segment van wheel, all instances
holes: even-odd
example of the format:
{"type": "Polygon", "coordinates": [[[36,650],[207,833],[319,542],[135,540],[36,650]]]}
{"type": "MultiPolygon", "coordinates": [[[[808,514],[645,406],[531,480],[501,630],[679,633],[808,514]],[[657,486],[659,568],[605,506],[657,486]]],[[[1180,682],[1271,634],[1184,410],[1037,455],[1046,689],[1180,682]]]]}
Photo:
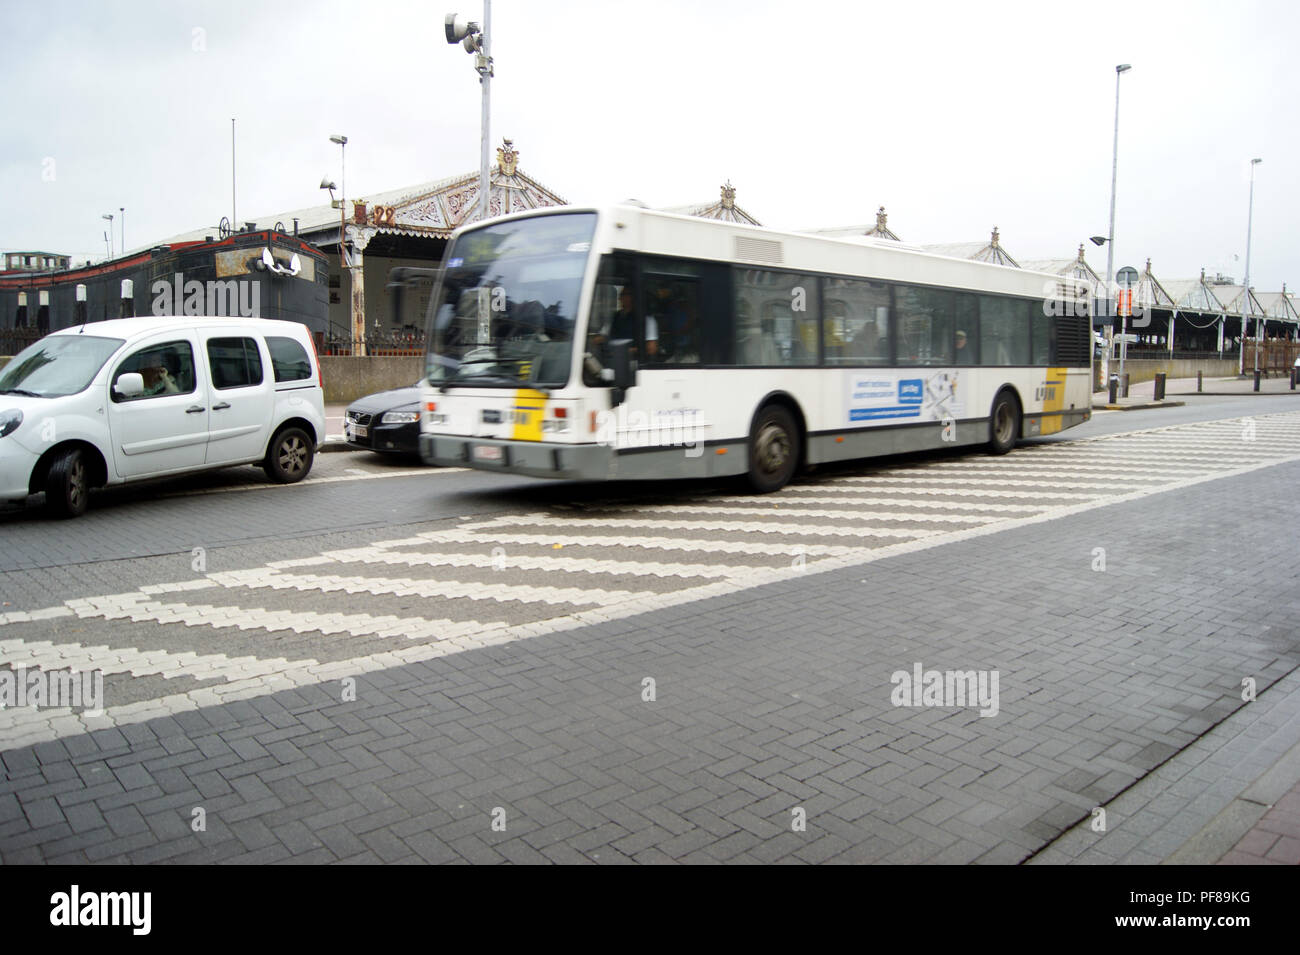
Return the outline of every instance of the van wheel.
{"type": "Polygon", "coordinates": [[[778,490],[791,480],[797,468],[800,454],[800,438],[798,429],[790,412],[782,405],[768,405],[758,414],[749,441],[749,458],[748,479],[751,487],[759,493],[768,493],[778,490]]]}
{"type": "Polygon", "coordinates": [[[263,467],[269,479],[277,483],[288,484],[302,480],[310,471],[314,458],[314,447],[310,437],[302,428],[291,427],[278,432],[271,441],[263,467]]]}
{"type": "Polygon", "coordinates": [[[52,462],[45,481],[46,507],[49,514],[57,518],[71,518],[83,514],[88,507],[89,483],[89,471],[84,454],[80,448],[71,448],[61,452],[52,462]]]}
{"type": "Polygon", "coordinates": [[[999,455],[1005,454],[1014,448],[1020,432],[1020,407],[1015,397],[1010,391],[1004,390],[996,396],[990,418],[990,438],[987,449],[990,454],[999,455]]]}

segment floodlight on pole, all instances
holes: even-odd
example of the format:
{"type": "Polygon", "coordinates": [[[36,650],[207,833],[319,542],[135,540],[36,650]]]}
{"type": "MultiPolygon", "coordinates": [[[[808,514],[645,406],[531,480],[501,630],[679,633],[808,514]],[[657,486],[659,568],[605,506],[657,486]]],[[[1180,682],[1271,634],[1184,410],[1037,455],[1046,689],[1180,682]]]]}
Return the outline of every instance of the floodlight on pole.
{"type": "MultiPolygon", "coordinates": [[[[1253,224],[1253,190],[1255,167],[1262,162],[1262,158],[1253,158],[1251,162],[1251,170],[1248,215],[1248,236],[1247,240],[1243,294],[1241,340],[1239,360],[1239,374],[1244,374],[1244,347],[1250,310],[1250,271],[1251,235],[1253,224]]],[[[1260,322],[1260,329],[1257,333],[1257,341],[1255,349],[1255,371],[1259,372],[1259,354],[1262,341],[1262,322],[1260,322]]]]}
{"type": "Polygon", "coordinates": [[[110,259],[114,257],[113,246],[113,231],[112,227],[114,218],[113,214],[105,214],[100,217],[107,220],[109,224],[108,234],[109,244],[109,255],[110,259]]]}
{"type": "MultiPolygon", "coordinates": [[[[1131,69],[1131,64],[1120,64],[1115,67],[1116,75],[1115,113],[1112,166],[1112,182],[1108,233],[1106,238],[1107,250],[1107,265],[1105,289],[1107,297],[1106,316],[1111,317],[1110,305],[1112,292],[1114,256],[1114,231],[1116,196],[1119,117],[1120,76],[1131,69]]],[[[1107,337],[1113,341],[1113,326],[1108,325],[1107,337]]]]}
{"type": "Polygon", "coordinates": [[[484,14],[482,27],[477,22],[464,20],[454,13],[446,15],[444,22],[445,39],[449,45],[462,44],[465,50],[475,57],[475,70],[479,74],[482,92],[481,113],[481,143],[479,219],[487,219],[490,213],[489,142],[490,132],[490,81],[494,73],[490,47],[491,23],[490,0],[484,0],[484,14]]]}

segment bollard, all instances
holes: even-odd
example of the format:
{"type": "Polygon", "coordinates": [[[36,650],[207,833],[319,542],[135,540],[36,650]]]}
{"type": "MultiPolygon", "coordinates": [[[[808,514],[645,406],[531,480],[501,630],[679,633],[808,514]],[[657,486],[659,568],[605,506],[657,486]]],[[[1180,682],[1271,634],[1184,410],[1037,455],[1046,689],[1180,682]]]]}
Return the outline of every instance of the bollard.
{"type": "Polygon", "coordinates": [[[1164,400],[1165,396],[1166,378],[1166,373],[1157,373],[1155,376],[1154,391],[1154,399],[1158,401],[1164,400]]]}
{"type": "Polygon", "coordinates": [[[1203,371],[1198,370],[1197,377],[1197,393],[1202,393],[1203,387],[1203,371]]]}
{"type": "Polygon", "coordinates": [[[1290,390],[1296,390],[1298,370],[1294,366],[1291,371],[1290,390]]]}
{"type": "Polygon", "coordinates": [[[1261,373],[1257,368],[1254,372],[1254,384],[1253,389],[1257,394],[1260,390],[1260,383],[1261,373]]]}
{"type": "Polygon", "coordinates": [[[1122,396],[1124,398],[1128,398],[1129,394],[1130,374],[1126,372],[1123,377],[1122,396]]]}
{"type": "Polygon", "coordinates": [[[1117,404],[1118,379],[1117,375],[1112,375],[1109,380],[1108,387],[1109,392],[1108,397],[1108,404],[1117,404]]]}

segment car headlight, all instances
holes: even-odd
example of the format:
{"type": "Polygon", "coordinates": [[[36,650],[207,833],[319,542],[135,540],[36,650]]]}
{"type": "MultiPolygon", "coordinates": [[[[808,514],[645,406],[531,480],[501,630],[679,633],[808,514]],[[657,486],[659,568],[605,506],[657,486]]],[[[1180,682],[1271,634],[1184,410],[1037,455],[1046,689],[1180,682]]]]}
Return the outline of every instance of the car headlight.
{"type": "Polygon", "coordinates": [[[416,422],[420,419],[418,412],[408,412],[393,411],[384,413],[381,419],[381,424],[407,424],[416,422]]]}
{"type": "Polygon", "coordinates": [[[20,410],[15,409],[1,412],[0,413],[0,437],[4,437],[11,433],[19,427],[23,420],[23,415],[20,410]]]}

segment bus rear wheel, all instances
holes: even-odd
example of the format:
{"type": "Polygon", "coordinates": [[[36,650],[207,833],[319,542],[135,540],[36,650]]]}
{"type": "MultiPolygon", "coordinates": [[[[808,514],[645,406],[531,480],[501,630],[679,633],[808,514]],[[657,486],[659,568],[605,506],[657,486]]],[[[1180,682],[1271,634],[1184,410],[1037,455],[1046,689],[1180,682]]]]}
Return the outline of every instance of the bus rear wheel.
{"type": "Polygon", "coordinates": [[[1006,454],[1015,446],[1020,430],[1020,409],[1019,404],[1012,392],[1004,390],[997,395],[993,404],[990,419],[990,438],[987,449],[990,454],[999,455],[1006,454]]]}
{"type": "Polygon", "coordinates": [[[782,405],[769,405],[762,409],[756,418],[750,435],[748,479],[750,485],[757,493],[769,493],[780,489],[792,479],[797,468],[800,455],[800,434],[792,414],[782,405]]]}

